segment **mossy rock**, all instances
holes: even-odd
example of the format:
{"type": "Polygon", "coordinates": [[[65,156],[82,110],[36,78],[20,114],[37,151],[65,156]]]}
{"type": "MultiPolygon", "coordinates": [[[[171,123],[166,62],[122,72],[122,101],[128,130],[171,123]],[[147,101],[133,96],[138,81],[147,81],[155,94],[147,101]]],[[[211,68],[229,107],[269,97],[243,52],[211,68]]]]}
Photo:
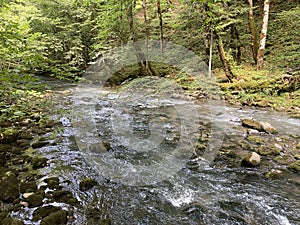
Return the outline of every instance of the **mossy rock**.
{"type": "Polygon", "coordinates": [[[33,212],[33,219],[31,220],[36,221],[37,221],[42,219],[60,210],[61,210],[61,208],[56,206],[48,205],[49,206],[45,206],[37,209],[33,212]]]}
{"type": "Polygon", "coordinates": [[[66,203],[71,202],[77,202],[77,201],[73,196],[72,192],[71,192],[67,190],[58,190],[54,192],[53,195],[52,195],[55,201],[60,202],[66,203]]]}
{"type": "Polygon", "coordinates": [[[23,222],[16,219],[7,217],[8,218],[3,219],[1,223],[1,224],[6,225],[24,225],[24,224],[23,222]]]}
{"type": "Polygon", "coordinates": [[[271,171],[267,172],[265,175],[266,178],[269,179],[275,179],[281,177],[283,174],[281,170],[275,169],[271,169],[271,171]]]}
{"type": "Polygon", "coordinates": [[[292,160],[289,156],[285,155],[280,156],[282,155],[278,156],[274,158],[275,162],[280,163],[278,164],[286,165],[290,164],[292,160]]]}
{"type": "Polygon", "coordinates": [[[247,140],[251,142],[255,142],[257,144],[263,144],[264,142],[261,137],[253,135],[249,135],[247,138],[247,140]]]}
{"type": "Polygon", "coordinates": [[[38,157],[34,158],[31,160],[32,168],[35,169],[42,168],[46,166],[47,162],[48,159],[44,157],[38,157]]]}
{"type": "Polygon", "coordinates": [[[0,200],[1,200],[5,202],[13,202],[19,195],[19,190],[18,186],[19,182],[15,175],[13,174],[12,174],[7,177],[3,177],[0,181],[0,200]]]}
{"type": "Polygon", "coordinates": [[[37,186],[36,182],[32,181],[24,181],[20,183],[20,191],[21,193],[30,192],[35,192],[37,190],[37,186]]]}
{"type": "Polygon", "coordinates": [[[258,153],[263,156],[274,155],[279,155],[280,153],[280,149],[274,147],[264,146],[259,146],[258,149],[258,153]]]}
{"type": "Polygon", "coordinates": [[[33,207],[31,208],[41,206],[43,203],[43,197],[40,193],[37,193],[30,195],[26,200],[27,203],[28,201],[29,207],[33,207]]]}
{"type": "Polygon", "coordinates": [[[68,215],[67,211],[63,210],[59,210],[42,219],[40,225],[63,225],[67,224],[67,215],[68,215]]]}
{"type": "Polygon", "coordinates": [[[86,191],[92,188],[97,185],[98,185],[98,182],[95,180],[91,178],[84,178],[80,181],[79,188],[82,191],[86,191]]]}
{"type": "Polygon", "coordinates": [[[47,178],[43,180],[47,183],[47,187],[51,189],[58,189],[59,187],[59,178],[57,177],[49,177],[51,178],[47,178]]]}
{"type": "Polygon", "coordinates": [[[45,146],[49,144],[51,142],[47,141],[38,141],[34,143],[33,142],[32,147],[33,149],[40,148],[45,146]]]}
{"type": "Polygon", "coordinates": [[[19,134],[19,138],[21,139],[32,140],[33,139],[33,135],[28,131],[24,130],[26,131],[21,131],[19,134]]]}
{"type": "Polygon", "coordinates": [[[297,160],[297,161],[289,165],[288,168],[289,169],[299,174],[300,174],[300,160],[297,160]]]}
{"type": "Polygon", "coordinates": [[[18,139],[18,132],[19,134],[18,130],[10,128],[7,129],[0,133],[0,143],[8,144],[14,142],[18,139]]]}

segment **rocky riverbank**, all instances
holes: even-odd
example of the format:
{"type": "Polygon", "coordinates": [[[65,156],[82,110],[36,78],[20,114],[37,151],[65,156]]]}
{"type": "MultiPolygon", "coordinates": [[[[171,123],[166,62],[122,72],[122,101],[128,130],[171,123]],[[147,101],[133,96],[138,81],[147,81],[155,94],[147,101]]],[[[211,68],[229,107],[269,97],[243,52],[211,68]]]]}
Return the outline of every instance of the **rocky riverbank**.
{"type": "MultiPolygon", "coordinates": [[[[27,219],[33,222],[38,222],[42,225],[74,224],[76,220],[76,209],[84,207],[75,193],[69,190],[70,182],[62,177],[46,174],[44,169],[49,167],[50,157],[42,149],[57,145],[56,133],[64,128],[61,122],[49,119],[43,113],[36,113],[13,123],[1,122],[0,139],[0,197],[1,205],[0,224],[25,224],[17,214],[26,212],[29,216],[27,219]]],[[[238,124],[239,135],[226,134],[221,148],[212,166],[221,167],[247,168],[256,170],[267,179],[283,179],[291,174],[298,176],[300,172],[300,134],[284,134],[276,129],[272,124],[249,117],[241,117],[238,124]]],[[[98,185],[97,181],[88,177],[81,177],[77,184],[79,191],[86,192],[98,185]]],[[[111,224],[109,219],[98,218],[99,213],[97,207],[93,207],[86,212],[86,217],[96,224],[111,224]]],[[[200,135],[199,141],[196,145],[197,154],[200,155],[205,150],[209,133],[204,130],[200,135]]],[[[62,101],[62,96],[55,96],[62,101]]],[[[65,97],[67,103],[71,98],[65,97]]],[[[299,179],[294,180],[299,183],[299,179]]]]}

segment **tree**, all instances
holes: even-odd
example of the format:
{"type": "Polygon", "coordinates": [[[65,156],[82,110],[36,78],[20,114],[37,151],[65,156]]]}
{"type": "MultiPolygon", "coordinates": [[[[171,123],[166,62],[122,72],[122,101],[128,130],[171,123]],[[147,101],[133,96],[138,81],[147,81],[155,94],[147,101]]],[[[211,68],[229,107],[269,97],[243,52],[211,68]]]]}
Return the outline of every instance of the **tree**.
{"type": "Polygon", "coordinates": [[[258,45],[257,35],[257,31],[256,29],[254,16],[253,11],[253,2],[252,0],[248,0],[249,6],[249,27],[251,35],[252,43],[252,49],[253,59],[256,65],[257,61],[258,45]]]}
{"type": "Polygon", "coordinates": [[[263,60],[265,48],[266,42],[267,33],[269,14],[269,10],[270,0],[265,0],[264,3],[263,20],[262,28],[260,36],[260,43],[257,55],[257,70],[261,70],[263,68],[264,62],[264,58],[263,60]]]}
{"type": "Polygon", "coordinates": [[[159,0],[157,0],[157,10],[159,21],[160,37],[160,47],[161,55],[163,55],[163,22],[162,18],[161,5],[161,1],[159,0]]]}

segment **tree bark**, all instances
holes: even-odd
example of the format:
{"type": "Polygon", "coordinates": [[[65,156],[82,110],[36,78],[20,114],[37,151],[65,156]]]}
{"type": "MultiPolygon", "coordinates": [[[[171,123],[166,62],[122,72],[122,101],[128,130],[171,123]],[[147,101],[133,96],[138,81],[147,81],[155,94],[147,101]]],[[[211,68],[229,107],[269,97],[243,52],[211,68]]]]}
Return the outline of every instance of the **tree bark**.
{"type": "Polygon", "coordinates": [[[233,57],[235,61],[239,66],[241,63],[241,47],[240,43],[239,34],[237,28],[235,24],[232,24],[231,27],[231,34],[233,54],[233,57]]]}
{"type": "Polygon", "coordinates": [[[251,35],[252,43],[251,42],[252,50],[253,59],[255,63],[256,65],[257,63],[257,59],[258,45],[257,30],[255,25],[255,21],[253,11],[253,2],[252,0],[248,0],[249,4],[249,27],[251,35]]]}
{"type": "Polygon", "coordinates": [[[263,68],[264,64],[264,58],[263,60],[265,48],[266,43],[267,31],[268,26],[269,12],[270,0],[265,0],[264,3],[264,8],[263,21],[261,33],[260,38],[260,43],[257,55],[257,70],[261,70],[263,68]]]}
{"type": "Polygon", "coordinates": [[[159,20],[160,34],[160,45],[161,57],[163,54],[163,47],[164,49],[163,42],[163,22],[162,18],[161,5],[161,1],[159,0],[157,0],[157,11],[159,20]]]}
{"type": "Polygon", "coordinates": [[[212,60],[213,44],[213,31],[211,31],[210,36],[210,41],[209,56],[209,70],[208,77],[211,77],[212,75],[212,60]]]}
{"type": "Polygon", "coordinates": [[[220,35],[216,30],[215,33],[217,38],[219,54],[220,54],[220,58],[224,67],[226,78],[231,82],[234,77],[234,75],[230,66],[226,58],[226,56],[224,48],[222,39],[220,35]]]}

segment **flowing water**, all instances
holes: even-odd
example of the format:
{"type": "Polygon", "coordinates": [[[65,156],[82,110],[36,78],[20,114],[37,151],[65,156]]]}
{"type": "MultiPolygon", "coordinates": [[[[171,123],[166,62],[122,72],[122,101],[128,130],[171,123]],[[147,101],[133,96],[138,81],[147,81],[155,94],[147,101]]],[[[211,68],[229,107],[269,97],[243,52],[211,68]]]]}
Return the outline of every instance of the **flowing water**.
{"type": "MultiPolygon", "coordinates": [[[[300,182],[299,175],[290,174],[280,179],[274,180],[266,180],[260,168],[250,169],[239,167],[231,167],[223,163],[204,163],[201,158],[190,157],[172,174],[166,178],[147,184],[134,185],[125,180],[113,177],[106,166],[101,169],[95,165],[103,163],[99,149],[88,151],[79,148],[75,138],[78,134],[72,122],[72,114],[67,110],[72,109],[72,97],[76,88],[63,86],[61,90],[56,86],[56,95],[57,107],[66,110],[52,117],[61,120],[64,130],[56,137],[58,145],[49,147],[44,147],[40,150],[50,159],[50,166],[43,171],[48,174],[57,175],[67,182],[65,188],[72,191],[81,202],[83,207],[75,211],[75,221],[71,224],[100,224],[100,222],[86,222],[88,216],[86,211],[90,208],[98,208],[98,221],[109,217],[111,224],[122,225],[135,225],[162,224],[166,225],[185,224],[205,225],[218,224],[281,225],[300,224],[300,182]],[[86,192],[81,192],[78,186],[82,177],[94,177],[99,183],[99,187],[86,192]]],[[[118,97],[114,91],[107,89],[104,96],[97,99],[95,110],[93,114],[98,134],[102,141],[109,141],[112,155],[124,164],[117,164],[128,170],[127,164],[149,165],[169,153],[177,145],[180,138],[180,121],[175,119],[165,123],[169,140],[163,140],[159,146],[154,146],[153,152],[138,151],[131,152],[118,141],[121,138],[128,141],[128,136],[116,137],[114,129],[123,129],[112,126],[113,101],[118,97]]],[[[240,118],[253,116],[257,119],[269,122],[277,128],[280,134],[300,134],[300,124],[298,119],[293,119],[282,113],[271,111],[248,108],[241,109],[233,106],[214,106],[218,112],[212,119],[210,107],[206,104],[199,102],[193,106],[200,115],[199,130],[211,127],[211,119],[224,134],[224,139],[238,140],[245,136],[245,131],[241,129],[240,118]]],[[[159,120],[154,120],[161,117],[169,119],[170,115],[169,106],[167,102],[149,103],[141,102],[138,107],[125,113],[129,121],[133,121],[130,125],[141,141],[150,136],[151,131],[155,130],[159,133],[159,120]],[[159,107],[166,110],[152,111],[153,107],[159,107]],[[149,120],[154,124],[150,129],[149,120]],[[152,119],[153,112],[157,112],[152,119]]],[[[120,169],[110,165],[111,170],[120,169]]],[[[107,164],[115,162],[108,159],[107,164]]],[[[129,126],[124,119],[124,126],[129,126]]],[[[125,176],[122,172],[116,175],[125,176]]],[[[178,100],[174,99],[174,103],[178,104],[178,100]]],[[[87,89],[81,91],[87,93],[87,89]]],[[[144,143],[138,146],[148,145],[144,143]]],[[[123,122],[119,119],[118,124],[123,122]]]]}

